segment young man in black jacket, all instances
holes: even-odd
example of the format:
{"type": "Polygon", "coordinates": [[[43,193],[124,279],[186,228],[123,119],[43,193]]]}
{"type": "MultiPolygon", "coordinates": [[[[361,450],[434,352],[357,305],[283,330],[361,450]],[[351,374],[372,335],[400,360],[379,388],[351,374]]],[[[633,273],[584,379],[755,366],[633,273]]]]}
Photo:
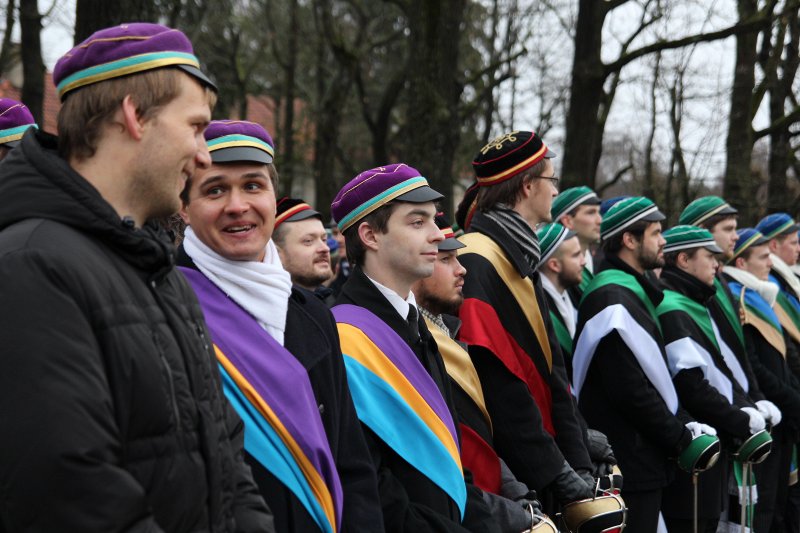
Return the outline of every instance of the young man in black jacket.
{"type": "Polygon", "coordinates": [[[617,203],[605,214],[602,224],[602,250],[605,256],[584,294],[579,310],[577,331],[574,344],[573,383],[579,406],[588,424],[606,434],[625,478],[622,494],[629,509],[627,525],[633,531],[656,531],[663,490],[673,479],[675,465],[670,460],[686,450],[694,437],[704,434],[715,434],[713,428],[694,422],[680,407],[667,365],[662,330],[655,311],[663,297],[661,290],[645,277],[646,270],[663,266],[663,241],[660,222],[666,218],[652,201],[643,197],[631,197],[617,203]]]}
{"type": "Polygon", "coordinates": [[[180,208],[179,194],[188,175],[211,162],[202,134],[210,119],[214,87],[199,69],[189,41],[180,31],[153,24],[132,23],[97,32],[57,62],[54,77],[63,105],[58,115],[60,139],[31,129],[3,162],[0,184],[5,200],[0,209],[0,253],[3,365],[0,381],[0,417],[3,421],[3,438],[0,444],[0,522],[4,531],[249,532],[273,531],[272,519],[242,458],[243,424],[224,399],[200,306],[182,276],[174,270],[174,248],[164,233],[146,221],[171,215],[180,208]]]}
{"type": "MultiPolygon", "coordinates": [[[[728,451],[734,452],[750,436],[764,429],[766,424],[754,401],[745,391],[747,378],[736,357],[719,332],[716,322],[709,312],[708,305],[715,297],[714,281],[718,265],[716,255],[722,252],[711,233],[696,226],[679,225],[665,232],[665,264],[660,279],[664,292],[664,298],[656,311],[662,326],[669,370],[681,404],[695,418],[712,426],[719,431],[728,451]]],[[[714,533],[727,500],[728,476],[731,470],[727,452],[714,467],[699,474],[697,515],[699,519],[698,531],[714,533]]],[[[694,510],[691,473],[678,471],[674,482],[665,490],[662,510],[669,532],[692,532],[694,510]]]]}
{"type": "Polygon", "coordinates": [[[332,213],[346,239],[347,255],[353,269],[332,310],[337,322],[351,390],[376,470],[386,531],[416,533],[422,531],[489,532],[498,531],[479,490],[471,482],[471,475],[461,465],[458,420],[448,377],[438,348],[418,310],[411,287],[413,283],[432,274],[437,254],[437,244],[444,238],[434,221],[436,210],[434,202],[442,198],[415,169],[401,163],[379,167],[362,172],[341,189],[332,203],[332,213]]]}

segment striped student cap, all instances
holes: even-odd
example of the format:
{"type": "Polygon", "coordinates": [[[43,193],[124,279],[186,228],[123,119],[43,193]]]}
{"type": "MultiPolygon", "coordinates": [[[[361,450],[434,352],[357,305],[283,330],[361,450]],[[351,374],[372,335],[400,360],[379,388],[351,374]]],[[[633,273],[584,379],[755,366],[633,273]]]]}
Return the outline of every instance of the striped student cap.
{"type": "Polygon", "coordinates": [[[567,189],[558,194],[552,203],[551,210],[551,216],[552,220],[556,221],[563,215],[569,213],[579,206],[584,205],[600,205],[601,201],[595,192],[587,186],[580,186],[567,189]]]}
{"type": "Polygon", "coordinates": [[[601,225],[601,239],[604,240],[624,231],[627,228],[639,221],[655,222],[664,220],[666,218],[658,209],[655,203],[651,200],[645,197],[631,197],[619,201],[608,210],[603,218],[601,225]]]}
{"type": "Polygon", "coordinates": [[[692,225],[678,225],[667,230],[662,235],[666,241],[663,252],[668,253],[675,252],[697,248],[704,248],[713,253],[722,253],[722,251],[717,245],[713,236],[708,230],[692,225]]]}
{"type": "Polygon", "coordinates": [[[719,196],[710,195],[698,198],[687,205],[680,215],[678,220],[679,224],[699,225],[710,218],[716,215],[732,215],[739,212],[719,196]]]}

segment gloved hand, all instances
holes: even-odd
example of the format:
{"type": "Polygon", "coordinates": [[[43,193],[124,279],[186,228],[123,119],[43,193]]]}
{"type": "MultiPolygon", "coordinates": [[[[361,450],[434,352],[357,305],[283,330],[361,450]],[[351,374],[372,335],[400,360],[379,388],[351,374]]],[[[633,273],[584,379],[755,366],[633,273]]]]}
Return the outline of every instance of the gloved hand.
{"type": "Polygon", "coordinates": [[[756,406],[758,410],[763,416],[772,426],[776,426],[781,422],[782,418],[781,412],[776,405],[767,400],[761,400],[756,402],[756,406]]]}
{"type": "Polygon", "coordinates": [[[766,428],[766,424],[765,418],[758,410],[754,408],[748,407],[744,407],[740,410],[744,412],[749,416],[749,425],[750,433],[754,434],[766,428]]]}
{"type": "Polygon", "coordinates": [[[712,427],[695,421],[686,423],[686,428],[690,430],[693,439],[694,439],[703,434],[709,435],[716,436],[717,434],[716,430],[712,427]]]}
{"type": "Polygon", "coordinates": [[[601,477],[610,475],[613,465],[617,464],[617,461],[613,454],[613,451],[605,434],[597,430],[587,429],[588,445],[588,451],[594,467],[593,477],[601,477]]]}
{"type": "Polygon", "coordinates": [[[579,500],[590,498],[593,496],[592,488],[576,473],[566,461],[564,461],[561,470],[550,486],[559,503],[564,504],[579,500]]]}

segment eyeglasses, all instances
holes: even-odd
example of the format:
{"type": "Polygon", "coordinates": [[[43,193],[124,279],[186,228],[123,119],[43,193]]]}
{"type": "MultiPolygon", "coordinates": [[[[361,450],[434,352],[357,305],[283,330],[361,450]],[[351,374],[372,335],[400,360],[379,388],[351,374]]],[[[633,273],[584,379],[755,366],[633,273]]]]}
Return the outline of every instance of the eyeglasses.
{"type": "Polygon", "coordinates": [[[560,179],[561,178],[554,175],[555,176],[532,176],[533,178],[538,179],[542,179],[549,180],[552,186],[557,189],[559,184],[560,179]]]}

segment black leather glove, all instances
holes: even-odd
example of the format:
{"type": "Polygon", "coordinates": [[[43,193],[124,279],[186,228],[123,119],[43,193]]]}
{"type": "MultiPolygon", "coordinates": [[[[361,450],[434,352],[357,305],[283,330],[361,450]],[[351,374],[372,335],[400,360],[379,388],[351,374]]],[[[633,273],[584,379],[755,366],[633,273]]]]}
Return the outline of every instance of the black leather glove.
{"type": "Polygon", "coordinates": [[[564,504],[579,500],[590,498],[593,496],[593,490],[571,467],[565,460],[561,470],[554,480],[550,485],[551,490],[560,503],[564,504]]]}
{"type": "Polygon", "coordinates": [[[612,449],[605,434],[597,430],[587,429],[588,445],[588,451],[594,467],[593,475],[597,478],[610,475],[612,468],[617,462],[612,449]]]}

